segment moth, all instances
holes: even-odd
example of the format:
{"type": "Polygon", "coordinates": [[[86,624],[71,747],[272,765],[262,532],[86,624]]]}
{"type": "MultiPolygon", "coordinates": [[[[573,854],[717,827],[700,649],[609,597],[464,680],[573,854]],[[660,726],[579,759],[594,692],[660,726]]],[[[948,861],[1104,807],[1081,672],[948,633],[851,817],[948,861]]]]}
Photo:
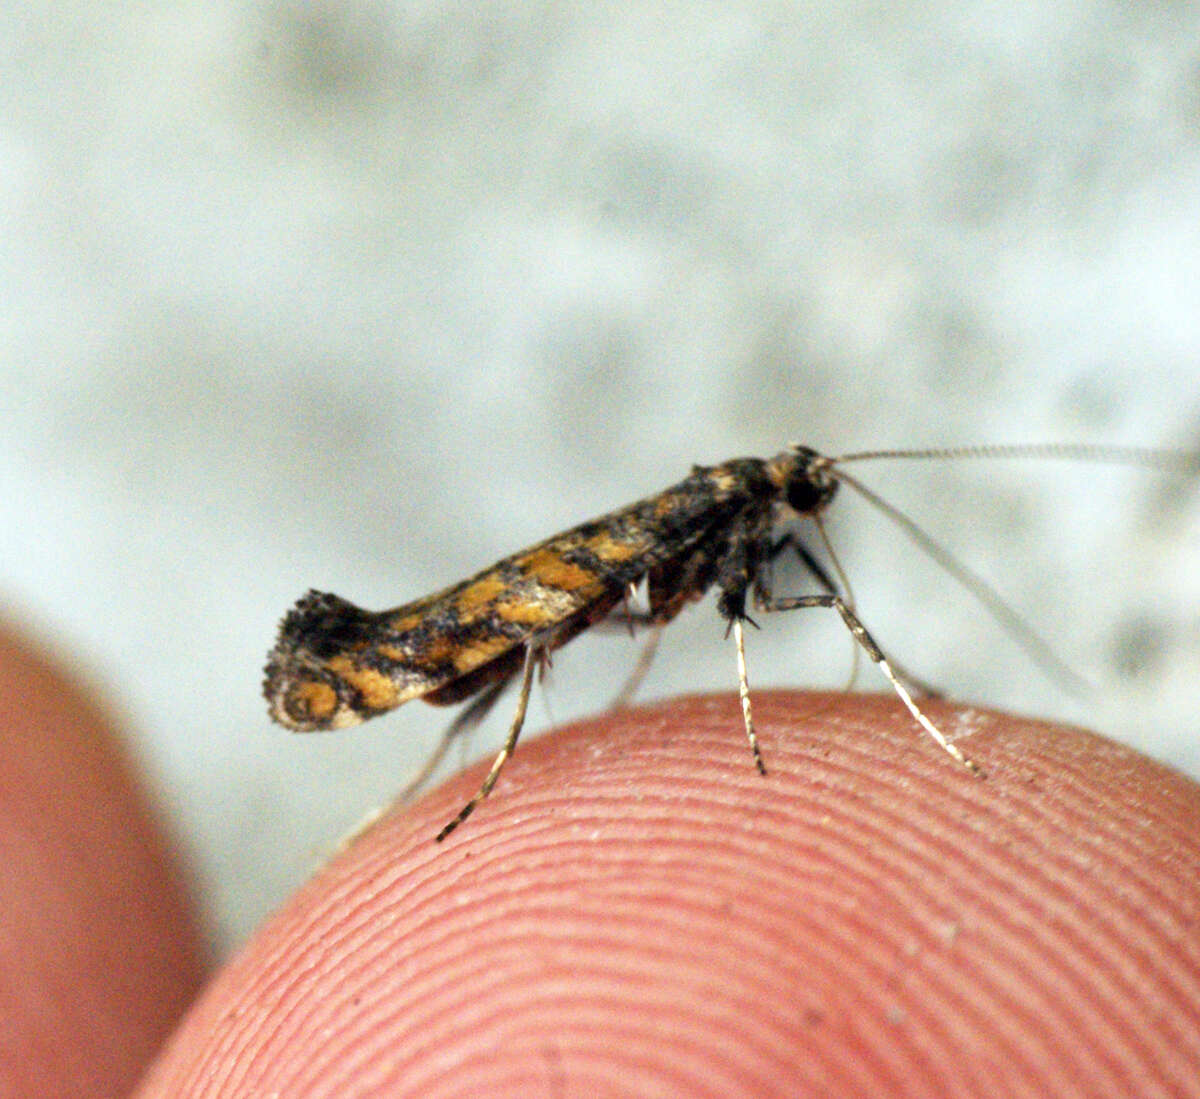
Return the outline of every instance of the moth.
{"type": "Polygon", "coordinates": [[[833,609],[924,732],[957,763],[980,775],[983,771],[929,719],[912,696],[921,686],[889,660],[863,623],[843,581],[839,586],[786,522],[799,518],[811,520],[832,556],[821,519],[844,484],[881,509],[966,586],[1043,661],[1055,663],[1049,650],[984,581],[954,559],[909,519],[845,471],[851,463],[891,458],[916,459],[1045,457],[1105,461],[1195,473],[1197,457],[1173,452],[1080,445],[1003,446],[860,452],[830,458],[807,446],[793,445],[770,458],[737,458],[711,467],[695,466],[687,477],[667,489],[535,544],[441,591],[393,609],[369,612],[333,594],[309,590],[284,617],[265,669],[264,693],[273,719],[294,730],[338,729],[361,722],[416,698],[441,706],[474,699],[445,731],[441,748],[483,718],[507,685],[519,681],[516,705],[503,746],[477,792],[435,837],[442,842],[490,794],[523,728],[535,670],[550,654],[589,628],[613,616],[653,628],[652,638],[688,604],[717,589],[716,607],[734,641],[743,724],[756,768],[766,774],[754,727],[745,653],[745,626],[755,614],[810,608],[833,609]],[[788,551],[798,557],[821,590],[812,594],[779,596],[771,589],[772,562],[788,551]],[[646,610],[630,612],[628,599],[643,589],[646,610]]]}

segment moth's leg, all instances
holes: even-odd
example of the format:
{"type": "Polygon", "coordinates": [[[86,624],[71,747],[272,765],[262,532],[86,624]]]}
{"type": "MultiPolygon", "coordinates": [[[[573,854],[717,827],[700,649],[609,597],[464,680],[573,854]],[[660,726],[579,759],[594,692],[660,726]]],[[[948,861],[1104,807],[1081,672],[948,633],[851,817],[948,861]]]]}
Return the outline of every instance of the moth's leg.
{"type": "MultiPolygon", "coordinates": [[[[829,596],[843,596],[852,606],[853,602],[849,595],[844,595],[838,584],[822,564],[793,531],[787,531],[770,545],[767,556],[768,565],[787,549],[792,549],[805,567],[829,596]]],[[[851,691],[858,679],[861,649],[852,639],[851,644],[851,666],[842,690],[845,694],[851,691]]],[[[773,602],[767,583],[760,578],[756,586],[756,604],[764,610],[769,610],[773,602]]],[[[897,673],[902,679],[906,676],[901,670],[897,673]]]]}
{"type": "Polygon", "coordinates": [[[441,764],[453,742],[467,735],[480,724],[491,710],[499,696],[512,680],[513,676],[509,675],[488,686],[475,700],[459,712],[443,732],[437,746],[415,776],[404,787],[398,797],[399,804],[405,804],[422,788],[441,764]]]}
{"type": "Polygon", "coordinates": [[[615,622],[624,622],[631,638],[635,633],[635,623],[648,622],[650,617],[648,611],[642,610],[634,610],[631,606],[631,601],[636,600],[638,593],[638,583],[632,582],[626,585],[621,602],[621,612],[615,612],[608,617],[615,622]]]}
{"type": "Polygon", "coordinates": [[[823,565],[793,532],[787,531],[771,545],[767,560],[772,561],[787,549],[791,548],[823,589],[830,595],[840,594],[838,587],[823,565]]]}
{"type": "Polygon", "coordinates": [[[634,696],[641,686],[652,664],[660,643],[664,626],[651,620],[649,626],[650,633],[642,647],[635,665],[611,704],[610,709],[623,709],[629,706],[634,696]]]}
{"type": "Polygon", "coordinates": [[[610,705],[610,709],[624,709],[629,705],[648,673],[660,644],[664,623],[647,610],[635,609],[630,606],[630,600],[636,597],[636,586],[631,584],[618,608],[594,625],[605,631],[617,628],[627,629],[630,637],[635,637],[635,626],[646,626],[650,632],[629,675],[610,705]]]}
{"type": "Polygon", "coordinates": [[[737,617],[732,620],[732,628],[736,646],[740,697],[745,729],[755,763],[759,773],[765,776],[767,772],[761,755],[753,721],[745,655],[743,617],[737,617]]]}
{"type": "Polygon", "coordinates": [[[598,632],[609,632],[619,628],[623,633],[627,627],[631,634],[633,625],[645,626],[649,633],[632,670],[610,705],[610,709],[623,709],[629,705],[651,667],[661,640],[664,624],[650,614],[623,610],[614,613],[594,624],[592,628],[598,632]]]}
{"type": "Polygon", "coordinates": [[[745,730],[756,767],[763,776],[767,773],[763,762],[753,721],[744,642],[745,623],[756,624],[746,612],[746,595],[752,591],[756,604],[769,608],[771,604],[770,583],[763,573],[770,560],[773,546],[761,523],[761,517],[752,517],[729,532],[726,548],[717,571],[716,583],[720,591],[717,603],[718,612],[727,624],[726,637],[733,633],[736,646],[739,692],[745,730]]]}
{"type": "Polygon", "coordinates": [[[635,637],[634,626],[653,626],[659,621],[648,612],[623,608],[611,612],[606,616],[593,623],[589,628],[595,632],[611,633],[618,630],[635,637]]]}
{"type": "Polygon", "coordinates": [[[546,646],[531,639],[525,643],[525,652],[516,707],[505,742],[478,791],[450,822],[437,834],[436,841],[441,842],[470,816],[479,803],[486,798],[494,786],[505,763],[515,748],[525,719],[535,669],[546,646]]]}
{"type": "Polygon", "coordinates": [[[777,599],[765,609],[772,611],[782,611],[812,607],[830,607],[837,610],[850,633],[870,658],[881,670],[914,718],[942,749],[973,773],[982,776],[983,770],[947,738],[920,709],[885,655],[852,608],[838,595],[813,595],[777,599]]]}
{"type": "Polygon", "coordinates": [[[946,692],[928,681],[917,676],[893,658],[889,658],[890,667],[898,679],[906,685],[913,694],[925,698],[941,699],[946,696],[946,692]]]}
{"type": "MultiPolygon", "coordinates": [[[[788,548],[792,548],[823,590],[831,596],[837,596],[841,594],[837,585],[821,563],[791,531],[784,533],[771,547],[768,559],[772,560],[788,548]]],[[[913,693],[925,697],[944,698],[944,691],[913,673],[892,658],[889,662],[894,673],[913,693]]],[[[846,690],[849,690],[857,676],[857,666],[852,671],[846,690]]],[[[764,609],[770,609],[770,599],[764,603],[764,609]]]]}

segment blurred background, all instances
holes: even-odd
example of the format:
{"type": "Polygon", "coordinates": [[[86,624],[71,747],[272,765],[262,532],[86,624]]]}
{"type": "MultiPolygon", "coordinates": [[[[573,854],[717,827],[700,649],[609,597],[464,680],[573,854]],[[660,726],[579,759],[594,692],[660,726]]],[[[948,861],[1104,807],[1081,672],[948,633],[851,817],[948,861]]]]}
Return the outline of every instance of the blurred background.
{"type": "MultiPolygon", "coordinates": [[[[220,949],[239,943],[370,809],[387,801],[428,754],[452,713],[415,703],[356,731],[299,737],[269,723],[258,691],[279,616],[311,585],[378,609],[428,593],[548,534],[667,486],[697,463],[774,453],[793,440],[825,450],[1062,440],[1200,449],[1200,9],[1191,3],[783,3],[203,2],[0,6],[0,408],[0,595],[7,618],[32,627],[120,713],[190,859],[220,949]]],[[[961,590],[864,504],[843,492],[829,526],[867,622],[897,659],[963,700],[1087,724],[1200,775],[1200,491],[1186,478],[1053,462],[864,463],[853,471],[995,583],[1097,689],[1074,698],[1049,681],[961,590]]],[[[780,615],[749,638],[756,685],[841,686],[851,655],[834,614],[780,615]]],[[[638,645],[617,633],[580,639],[560,654],[530,709],[529,733],[606,706],[634,661],[638,645]]],[[[642,697],[735,689],[735,660],[711,601],[687,611],[668,633],[642,697]]],[[[502,735],[510,711],[504,700],[467,752],[484,755],[502,735]]],[[[883,688],[866,666],[859,687],[883,688]]]]}

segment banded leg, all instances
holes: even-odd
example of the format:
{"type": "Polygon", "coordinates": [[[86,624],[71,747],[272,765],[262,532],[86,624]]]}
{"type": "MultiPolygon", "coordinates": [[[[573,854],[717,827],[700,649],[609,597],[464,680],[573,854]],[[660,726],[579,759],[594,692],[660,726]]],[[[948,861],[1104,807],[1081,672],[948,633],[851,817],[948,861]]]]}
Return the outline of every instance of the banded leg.
{"type": "Polygon", "coordinates": [[[768,560],[772,562],[786,550],[790,548],[794,551],[799,559],[826,592],[832,595],[838,593],[838,587],[823,565],[799,538],[794,532],[788,531],[779,537],[771,546],[767,556],[768,560]]]}
{"type": "MultiPolygon", "coordinates": [[[[771,547],[767,558],[772,561],[786,550],[791,548],[829,596],[839,596],[840,590],[827,570],[798,537],[792,532],[785,532],[771,547]]],[[[905,683],[913,693],[926,697],[943,698],[945,693],[928,681],[917,676],[893,658],[889,664],[898,679],[905,683]]],[[[845,690],[851,690],[857,678],[857,655],[861,648],[856,648],[854,664],[845,690]]],[[[768,599],[763,609],[772,609],[768,599]]]]}
{"type": "Polygon", "coordinates": [[[737,655],[739,686],[739,694],[746,733],[757,769],[763,777],[767,773],[761,755],[753,722],[745,654],[743,618],[739,617],[732,620],[737,655]]]}
{"type": "Polygon", "coordinates": [[[471,815],[480,802],[486,798],[494,786],[505,763],[515,748],[525,719],[535,668],[544,649],[531,639],[526,644],[517,704],[505,742],[478,791],[450,822],[442,828],[436,837],[436,842],[441,842],[471,815]]]}
{"type": "Polygon", "coordinates": [[[850,633],[870,658],[881,670],[914,718],[942,749],[973,773],[982,777],[984,773],[981,767],[966,755],[941,732],[919,708],[877,643],[851,608],[839,595],[812,595],[774,600],[767,607],[767,611],[782,611],[812,607],[831,607],[837,610],[850,633]]]}
{"type": "Polygon", "coordinates": [[[491,710],[499,696],[512,680],[513,676],[507,676],[490,685],[468,706],[459,712],[443,732],[437,746],[415,776],[404,786],[397,799],[400,804],[406,803],[421,790],[442,762],[453,742],[467,735],[480,724],[491,710]]]}

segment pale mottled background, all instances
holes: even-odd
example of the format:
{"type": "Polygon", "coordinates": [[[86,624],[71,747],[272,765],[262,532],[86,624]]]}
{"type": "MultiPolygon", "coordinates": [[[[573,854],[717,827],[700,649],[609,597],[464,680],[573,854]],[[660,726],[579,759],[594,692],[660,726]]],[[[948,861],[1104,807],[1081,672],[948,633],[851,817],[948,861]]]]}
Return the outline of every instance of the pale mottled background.
{"type": "MultiPolygon", "coordinates": [[[[825,449],[1047,439],[1200,447],[1200,9],[1189,3],[588,3],[201,2],[0,7],[0,387],[1,590],[10,615],[48,636],[121,710],[191,856],[220,944],[237,943],[365,811],[389,797],[434,742],[447,713],[415,704],[356,733],[299,738],[267,723],[259,672],[279,615],[310,585],[377,607],[419,596],[541,536],[673,482],[694,462],[773,452],[792,439],[825,449]]],[[[1087,723],[1200,774],[1200,506],[1195,485],[1147,474],[1009,463],[858,470],[996,582],[1101,689],[1075,700],[1048,683],[957,589],[855,501],[844,501],[832,528],[867,619],[901,659],[965,699],[1087,723]]],[[[750,640],[757,683],[839,685],[850,659],[840,624],[816,613],[773,621],[750,640]]],[[[628,640],[583,639],[562,654],[530,714],[535,728],[604,706],[633,659],[628,640]]],[[[669,634],[645,695],[734,687],[734,659],[709,604],[691,611],[669,634]]],[[[472,749],[485,752],[507,717],[505,705],[472,749]]]]}

